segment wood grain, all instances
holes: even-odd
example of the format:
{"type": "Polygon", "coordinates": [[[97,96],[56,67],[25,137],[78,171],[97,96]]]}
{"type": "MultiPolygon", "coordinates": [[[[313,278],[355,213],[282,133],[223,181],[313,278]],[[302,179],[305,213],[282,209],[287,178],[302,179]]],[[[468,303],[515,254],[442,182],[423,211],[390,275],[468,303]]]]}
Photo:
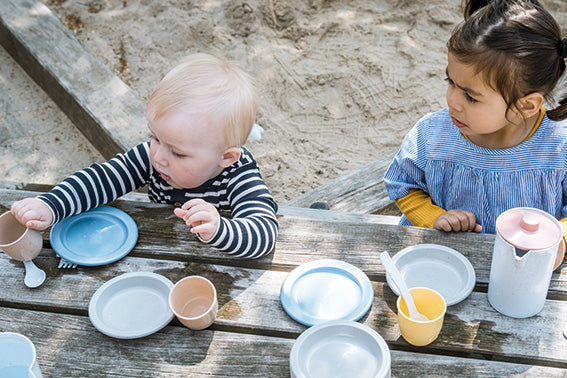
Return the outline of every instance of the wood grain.
{"type": "Polygon", "coordinates": [[[389,154],[335,179],[328,182],[312,190],[289,201],[284,205],[298,207],[308,207],[315,202],[326,202],[331,210],[369,214],[380,214],[401,215],[395,204],[389,197],[383,182],[383,177],[395,154],[389,154]]]}
{"type": "Polygon", "coordinates": [[[3,0],[0,9],[0,44],[41,88],[45,91],[103,156],[110,158],[146,140],[147,136],[144,101],[127,85],[123,82],[77,40],[40,0],[3,0]]]}

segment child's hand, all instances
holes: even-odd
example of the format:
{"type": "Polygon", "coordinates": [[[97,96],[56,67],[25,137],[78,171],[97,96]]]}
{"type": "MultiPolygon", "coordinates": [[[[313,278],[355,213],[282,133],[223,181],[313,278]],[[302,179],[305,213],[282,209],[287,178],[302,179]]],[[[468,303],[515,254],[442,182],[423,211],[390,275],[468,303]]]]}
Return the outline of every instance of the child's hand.
{"type": "Polygon", "coordinates": [[[53,220],[53,214],[47,205],[42,201],[36,198],[27,198],[16,202],[12,205],[11,210],[12,213],[19,222],[29,228],[41,231],[47,229],[51,224],[53,220]]]}
{"type": "Polygon", "coordinates": [[[184,220],[187,225],[192,227],[191,232],[196,234],[198,233],[202,240],[209,241],[215,234],[219,226],[220,220],[220,215],[215,207],[201,199],[194,199],[183,204],[181,208],[174,208],[174,214],[184,220]]]}
{"type": "Polygon", "coordinates": [[[439,230],[450,232],[452,231],[457,232],[467,232],[471,231],[478,232],[482,232],[482,226],[476,223],[476,216],[471,212],[466,210],[454,209],[455,210],[450,210],[440,216],[434,221],[433,228],[439,230]]]}

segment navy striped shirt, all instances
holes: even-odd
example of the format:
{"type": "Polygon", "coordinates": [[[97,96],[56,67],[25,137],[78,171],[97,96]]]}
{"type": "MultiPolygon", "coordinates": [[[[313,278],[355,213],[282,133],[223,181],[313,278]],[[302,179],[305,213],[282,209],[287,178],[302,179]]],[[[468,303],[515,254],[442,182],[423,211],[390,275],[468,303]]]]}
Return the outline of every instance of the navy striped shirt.
{"type": "Polygon", "coordinates": [[[56,186],[50,192],[37,196],[50,207],[54,217],[53,225],[65,218],[88,210],[112,201],[129,192],[147,185],[150,200],[157,203],[182,204],[191,199],[200,198],[213,205],[220,211],[232,213],[230,218],[221,217],[218,232],[206,243],[219,250],[237,257],[258,258],[267,254],[274,248],[279,228],[276,216],[277,206],[262,179],[256,162],[249,151],[242,146],[240,159],[231,166],[226,168],[216,177],[193,189],[175,189],[165,182],[150,163],[149,154],[150,142],[146,142],[101,164],[95,164],[72,175],[56,186]]]}
{"type": "MultiPolygon", "coordinates": [[[[540,126],[531,137],[519,145],[505,149],[489,149],[478,146],[465,139],[451,120],[448,109],[426,115],[418,122],[405,138],[398,153],[385,175],[384,180],[390,199],[397,199],[406,196],[412,188],[420,189],[428,193],[434,204],[446,210],[461,209],[471,211],[483,227],[483,232],[495,233],[495,220],[502,212],[515,207],[533,207],[546,211],[558,219],[567,218],[567,123],[555,122],[545,116],[540,126]]],[[[403,216],[400,224],[411,225],[408,219],[403,216]]]]}

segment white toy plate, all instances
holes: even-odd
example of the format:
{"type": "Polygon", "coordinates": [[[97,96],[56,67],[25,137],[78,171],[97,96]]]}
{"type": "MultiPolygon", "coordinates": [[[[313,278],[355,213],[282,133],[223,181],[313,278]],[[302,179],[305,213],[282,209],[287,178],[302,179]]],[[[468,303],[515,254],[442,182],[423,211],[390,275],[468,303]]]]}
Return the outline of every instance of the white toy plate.
{"type": "MultiPolygon", "coordinates": [[[[409,288],[418,287],[426,287],[438,291],[444,298],[448,306],[458,303],[470,295],[474,287],[476,280],[475,271],[468,259],[460,253],[453,249],[445,246],[434,244],[418,244],[404,249],[396,254],[392,259],[409,288]]],[[[386,274],[388,285],[396,295],[400,295],[398,290],[388,274],[386,274]]]]}
{"type": "Polygon", "coordinates": [[[147,272],[135,272],[122,274],[104,283],[93,295],[89,304],[89,318],[97,330],[109,336],[122,339],[130,339],[142,337],[155,333],[168,324],[174,316],[169,306],[168,297],[173,284],[170,280],[158,274],[147,272]]]}

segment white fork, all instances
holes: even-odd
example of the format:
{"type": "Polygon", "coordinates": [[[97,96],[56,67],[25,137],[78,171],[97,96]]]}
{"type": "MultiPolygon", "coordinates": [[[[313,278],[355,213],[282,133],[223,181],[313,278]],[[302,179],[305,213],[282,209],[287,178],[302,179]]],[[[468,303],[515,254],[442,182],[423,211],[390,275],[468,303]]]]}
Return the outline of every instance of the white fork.
{"type": "Polygon", "coordinates": [[[75,264],[63,258],[58,255],[56,256],[60,257],[60,261],[58,267],[59,268],[76,268],[77,266],[77,264],[75,264]]]}

